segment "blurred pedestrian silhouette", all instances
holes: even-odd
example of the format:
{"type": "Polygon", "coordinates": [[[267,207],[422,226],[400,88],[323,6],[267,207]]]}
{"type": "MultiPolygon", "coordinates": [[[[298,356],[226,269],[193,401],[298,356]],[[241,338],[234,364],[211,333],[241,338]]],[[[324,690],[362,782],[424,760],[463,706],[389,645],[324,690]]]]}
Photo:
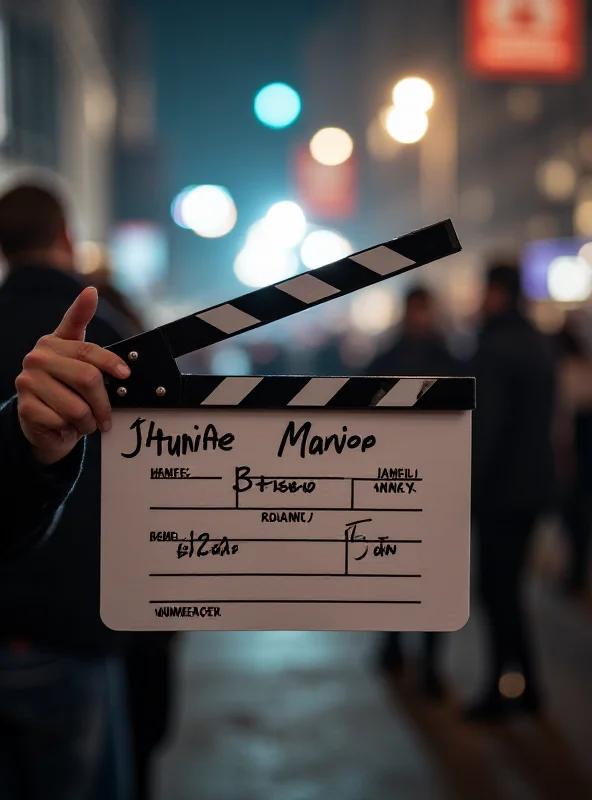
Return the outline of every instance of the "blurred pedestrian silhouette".
{"type": "MultiPolygon", "coordinates": [[[[366,371],[368,375],[419,376],[449,376],[458,374],[460,366],[448,350],[444,337],[438,326],[436,300],[426,288],[416,287],[407,294],[401,329],[394,342],[369,364],[366,371]]],[[[422,681],[424,690],[432,699],[439,699],[444,693],[444,687],[438,671],[439,637],[434,633],[425,633],[422,669],[423,674],[422,681]]],[[[400,633],[392,632],[384,634],[380,654],[380,664],[384,669],[394,672],[402,670],[405,662],[400,633]]]]}
{"type": "MultiPolygon", "coordinates": [[[[2,800],[25,797],[30,800],[84,800],[97,790],[101,800],[129,800],[130,766],[122,654],[126,636],[105,628],[99,615],[100,513],[100,436],[96,433],[87,437],[85,462],[80,479],[50,540],[41,548],[0,568],[0,783],[2,800]],[[108,743],[116,730],[119,746],[108,748],[108,743]]],[[[10,271],[0,291],[0,339],[3,343],[0,370],[0,402],[14,394],[14,382],[24,358],[40,337],[54,329],[83,286],[75,275],[72,238],[62,203],[53,191],[34,185],[20,185],[8,191],[0,200],[0,245],[10,271]]],[[[88,327],[86,339],[105,346],[129,334],[124,324],[117,330],[102,316],[102,305],[88,327]]]]}
{"type": "Polygon", "coordinates": [[[579,595],[585,593],[588,587],[590,538],[592,519],[592,358],[584,336],[578,325],[578,317],[572,313],[568,315],[564,326],[557,338],[559,366],[558,465],[561,487],[561,516],[570,544],[569,564],[565,581],[565,590],[570,594],[579,595]]]}
{"type": "Polygon", "coordinates": [[[495,264],[488,272],[482,309],[483,321],[474,367],[477,384],[477,409],[474,416],[473,467],[473,509],[477,527],[480,588],[486,618],[489,650],[489,672],[484,693],[466,712],[466,718],[473,721],[497,721],[516,711],[536,713],[539,709],[540,690],[521,593],[529,545],[540,513],[553,502],[554,478],[552,431],[555,396],[555,367],[551,343],[530,324],[524,313],[519,271],[511,264],[495,264]]]}

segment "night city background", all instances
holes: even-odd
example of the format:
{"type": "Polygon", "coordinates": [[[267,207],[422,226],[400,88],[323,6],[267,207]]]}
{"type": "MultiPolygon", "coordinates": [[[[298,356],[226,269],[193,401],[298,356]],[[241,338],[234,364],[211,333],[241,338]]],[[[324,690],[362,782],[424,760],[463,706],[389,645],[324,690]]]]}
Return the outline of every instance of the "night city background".
{"type": "MultiPolygon", "coordinates": [[[[437,333],[460,364],[476,352],[486,266],[494,259],[519,266],[529,319],[544,336],[556,337],[572,319],[585,352],[587,388],[592,387],[592,3],[584,0],[364,0],[3,0],[0,4],[0,173],[5,184],[22,174],[58,182],[68,199],[77,238],[77,266],[85,280],[126,297],[145,330],[451,217],[464,249],[453,257],[179,360],[183,371],[230,375],[267,374],[364,375],[399,335],[408,291],[419,284],[433,292],[437,333]]],[[[177,635],[170,647],[171,692],[165,733],[151,763],[154,800],[466,800],[584,800],[592,798],[592,605],[586,561],[584,586],[569,594],[561,584],[571,552],[560,513],[548,513],[538,527],[524,583],[546,695],[546,718],[497,727],[469,727],[457,712],[479,689],[484,671],[483,619],[476,599],[468,626],[445,638],[441,660],[447,697],[433,703],[416,686],[420,634],[405,639],[411,665],[405,674],[385,678],[377,668],[375,634],[322,632],[208,632],[177,635]]]]}

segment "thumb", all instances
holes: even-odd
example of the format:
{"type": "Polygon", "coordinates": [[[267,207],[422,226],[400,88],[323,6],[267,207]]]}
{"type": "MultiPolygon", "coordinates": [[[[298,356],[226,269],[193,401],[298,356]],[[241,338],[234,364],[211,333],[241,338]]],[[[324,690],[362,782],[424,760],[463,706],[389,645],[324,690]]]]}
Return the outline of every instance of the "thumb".
{"type": "Polygon", "coordinates": [[[55,332],[56,337],[68,340],[84,341],[86,328],[92,319],[95,313],[98,302],[98,295],[97,290],[93,287],[87,287],[80,294],[69,309],[67,311],[55,332]]]}

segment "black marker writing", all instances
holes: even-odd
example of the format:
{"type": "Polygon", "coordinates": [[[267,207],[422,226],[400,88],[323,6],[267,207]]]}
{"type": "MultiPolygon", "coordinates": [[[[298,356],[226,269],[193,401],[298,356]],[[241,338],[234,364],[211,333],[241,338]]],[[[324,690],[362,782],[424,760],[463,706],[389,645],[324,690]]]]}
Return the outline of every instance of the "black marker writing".
{"type": "Polygon", "coordinates": [[[350,449],[360,448],[362,453],[376,445],[376,438],[372,435],[368,435],[363,438],[356,434],[349,435],[347,426],[342,427],[343,434],[334,434],[324,437],[315,434],[309,439],[312,427],[312,422],[303,423],[297,431],[295,421],[290,421],[284,433],[277,454],[281,458],[287,446],[295,447],[299,445],[301,459],[309,455],[320,455],[333,450],[338,454],[342,453],[346,446],[350,449]]]}
{"type": "Polygon", "coordinates": [[[244,466],[235,468],[235,482],[232,488],[235,492],[240,493],[250,490],[253,486],[261,492],[265,492],[269,488],[272,493],[291,494],[299,492],[306,494],[310,494],[314,492],[316,488],[316,482],[305,478],[301,479],[267,478],[264,476],[250,476],[250,467],[244,466]]]}
{"type": "Polygon", "coordinates": [[[219,556],[232,555],[236,554],[239,550],[238,544],[231,545],[230,541],[225,535],[218,541],[214,541],[213,545],[209,533],[204,532],[195,537],[193,531],[190,532],[189,542],[179,542],[177,549],[177,558],[180,559],[184,557],[204,557],[211,554],[219,556]]]}
{"type": "MultiPolygon", "coordinates": [[[[128,453],[120,453],[124,458],[134,458],[139,454],[143,446],[149,448],[155,445],[157,456],[165,455],[178,457],[187,453],[220,449],[224,451],[231,451],[235,436],[231,433],[226,433],[220,436],[213,424],[206,424],[203,434],[191,434],[185,433],[178,435],[165,435],[161,428],[157,428],[155,433],[156,423],[150,420],[148,432],[144,434],[143,426],[146,420],[138,417],[130,426],[130,430],[136,430],[136,441],[134,450],[128,453]]],[[[193,425],[195,431],[199,431],[199,425],[193,425]]]]}

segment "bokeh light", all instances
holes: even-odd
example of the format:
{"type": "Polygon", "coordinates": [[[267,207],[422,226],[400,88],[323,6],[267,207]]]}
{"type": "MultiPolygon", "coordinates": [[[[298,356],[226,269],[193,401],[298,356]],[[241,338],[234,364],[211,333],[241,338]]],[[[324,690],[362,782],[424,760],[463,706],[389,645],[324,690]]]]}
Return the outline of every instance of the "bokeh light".
{"type": "Polygon", "coordinates": [[[270,208],[263,221],[262,230],[272,243],[288,248],[296,246],[303,238],[306,232],[306,219],[303,211],[296,203],[289,201],[282,201],[275,204],[270,208]]]}
{"type": "Polygon", "coordinates": [[[329,127],[319,130],[312,138],[310,144],[310,151],[314,159],[320,163],[327,166],[336,166],[343,163],[349,159],[352,154],[354,145],[351,137],[344,129],[329,127]]]}
{"type": "Polygon", "coordinates": [[[559,201],[564,201],[570,198],[573,194],[575,190],[577,179],[576,172],[574,168],[569,162],[562,159],[549,159],[541,164],[537,170],[536,175],[536,182],[539,189],[545,196],[552,200],[559,201]]]}
{"type": "Polygon", "coordinates": [[[353,326],[364,333],[377,334],[384,332],[393,324],[399,315],[400,308],[396,298],[392,291],[381,287],[374,287],[354,296],[350,306],[350,319],[353,326]]]}
{"type": "Polygon", "coordinates": [[[234,265],[234,272],[236,276],[244,285],[254,288],[260,288],[294,276],[298,270],[298,258],[292,250],[276,246],[271,246],[269,241],[256,235],[248,237],[244,247],[237,255],[234,265]]]}
{"type": "Polygon", "coordinates": [[[434,100],[434,92],[430,84],[424,79],[417,77],[408,77],[399,81],[393,89],[392,97],[395,106],[402,108],[424,112],[428,111],[432,107],[434,100]]]}
{"type": "Polygon", "coordinates": [[[404,107],[394,106],[388,112],[386,116],[386,128],[390,136],[397,141],[403,144],[409,144],[417,142],[423,137],[427,130],[428,126],[428,118],[425,112],[417,109],[404,107]]]}
{"type": "Polygon", "coordinates": [[[80,274],[91,275],[99,270],[105,262],[106,256],[105,250],[101,245],[94,241],[81,241],[75,248],[76,269],[80,274]]]}
{"type": "Polygon", "coordinates": [[[507,672],[502,675],[498,682],[499,691],[502,696],[509,699],[515,699],[523,695],[526,687],[526,682],[522,673],[516,672],[507,672]]]}
{"type": "Polygon", "coordinates": [[[270,128],[279,129],[287,127],[295,122],[301,112],[301,100],[299,94],[291,87],[284,83],[278,82],[264,86],[257,94],[254,103],[254,112],[260,122],[270,128]]]}
{"type": "Polygon", "coordinates": [[[171,205],[171,215],[175,223],[180,227],[187,229],[191,228],[186,222],[183,216],[183,204],[185,199],[192,190],[196,188],[196,186],[188,186],[176,195],[171,205]]]}
{"type": "Polygon", "coordinates": [[[547,280],[547,287],[550,298],[558,302],[583,302],[589,299],[592,293],[592,267],[583,256],[561,256],[554,259],[548,267],[547,280]]]}
{"type": "Polygon", "coordinates": [[[576,207],[574,213],[574,226],[577,233],[583,236],[592,236],[592,199],[583,199],[576,207]]]}
{"type": "Polygon", "coordinates": [[[586,242],[581,248],[578,254],[579,257],[585,259],[592,268],[592,242],[586,242]]]}
{"type": "Polygon", "coordinates": [[[348,256],[353,252],[353,248],[350,242],[343,236],[335,231],[325,230],[318,230],[311,233],[307,236],[302,244],[300,256],[303,263],[307,268],[312,269],[337,261],[348,256]]]}
{"type": "Polygon", "coordinates": [[[184,191],[174,201],[172,211],[175,222],[183,227],[190,228],[198,235],[205,238],[217,238],[226,235],[234,228],[237,218],[237,210],[231,195],[224,187],[212,185],[200,185],[184,191]]]}

